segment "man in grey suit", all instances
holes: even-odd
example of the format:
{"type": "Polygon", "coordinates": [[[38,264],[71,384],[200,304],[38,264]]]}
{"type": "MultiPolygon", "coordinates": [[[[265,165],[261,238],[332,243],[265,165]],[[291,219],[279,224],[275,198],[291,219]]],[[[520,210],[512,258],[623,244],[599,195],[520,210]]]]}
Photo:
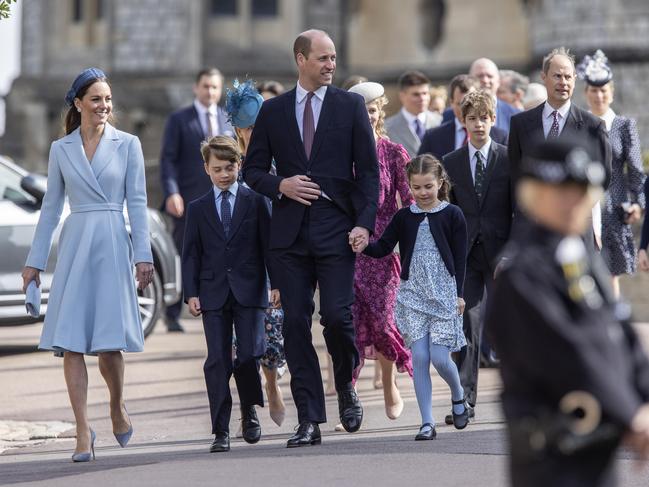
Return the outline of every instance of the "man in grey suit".
{"type": "Polygon", "coordinates": [[[398,113],[386,119],[385,126],[388,136],[392,141],[403,145],[411,157],[416,157],[426,130],[439,126],[442,118],[440,114],[428,110],[430,99],[430,80],[422,73],[418,71],[408,71],[401,75],[398,81],[399,89],[399,97],[402,107],[398,113]]]}

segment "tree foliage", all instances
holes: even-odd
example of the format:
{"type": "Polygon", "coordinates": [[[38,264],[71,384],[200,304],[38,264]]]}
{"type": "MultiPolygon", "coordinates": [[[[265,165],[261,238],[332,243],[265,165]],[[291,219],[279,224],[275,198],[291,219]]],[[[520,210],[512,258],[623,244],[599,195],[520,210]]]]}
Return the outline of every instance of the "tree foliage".
{"type": "Polygon", "coordinates": [[[9,18],[10,14],[10,11],[11,3],[15,3],[18,1],[16,0],[0,0],[0,19],[5,19],[9,18]]]}

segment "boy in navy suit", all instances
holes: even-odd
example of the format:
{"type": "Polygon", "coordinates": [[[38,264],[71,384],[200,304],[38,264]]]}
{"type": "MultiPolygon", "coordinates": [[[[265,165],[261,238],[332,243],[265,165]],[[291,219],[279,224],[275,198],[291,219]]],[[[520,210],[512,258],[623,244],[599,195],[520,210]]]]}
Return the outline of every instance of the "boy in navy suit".
{"type": "MultiPolygon", "coordinates": [[[[182,270],[185,300],[193,316],[202,316],[208,352],[204,370],[209,399],[214,439],[210,452],[229,451],[229,425],[232,403],[229,386],[230,377],[234,374],[241,405],[243,439],[250,444],[260,440],[261,430],[254,405],[264,406],[258,360],[265,352],[265,335],[263,327],[264,311],[269,305],[267,286],[267,256],[270,214],[266,200],[260,195],[237,183],[241,160],[241,156],[236,141],[226,136],[215,136],[201,146],[205,169],[214,186],[207,194],[189,204],[187,211],[182,260],[182,270]],[[232,334],[234,324],[237,344],[236,360],[232,360],[232,334]]],[[[275,307],[279,302],[279,291],[272,290],[271,301],[275,307]]]]}

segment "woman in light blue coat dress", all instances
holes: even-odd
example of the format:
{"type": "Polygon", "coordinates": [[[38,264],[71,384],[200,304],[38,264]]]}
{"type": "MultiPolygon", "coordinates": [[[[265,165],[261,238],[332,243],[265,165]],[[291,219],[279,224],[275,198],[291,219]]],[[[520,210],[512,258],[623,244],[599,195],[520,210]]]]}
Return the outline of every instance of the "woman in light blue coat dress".
{"type": "Polygon", "coordinates": [[[95,434],[89,424],[87,414],[87,391],[88,379],[84,354],[98,355],[99,369],[108,386],[113,433],[123,448],[130,438],[133,430],[123,400],[124,361],[121,352],[142,352],[143,340],[133,270],[135,262],[137,285],[141,290],[151,282],[154,270],[148,231],[143,153],[137,137],[117,130],[110,124],[112,108],[111,90],[103,71],[89,67],[77,77],[66,97],[69,108],[66,118],[66,136],[52,143],[49,159],[47,188],[33,242],[23,273],[24,288],[33,280],[40,286],[39,272],[45,270],[54,232],[59,223],[66,195],[71,210],[61,229],[57,257],[40,344],[41,349],[51,350],[64,358],[64,373],[77,427],[77,442],[72,461],[87,461],[94,457],[95,434]],[[123,210],[125,201],[131,227],[132,244],[126,228],[123,210]]]}

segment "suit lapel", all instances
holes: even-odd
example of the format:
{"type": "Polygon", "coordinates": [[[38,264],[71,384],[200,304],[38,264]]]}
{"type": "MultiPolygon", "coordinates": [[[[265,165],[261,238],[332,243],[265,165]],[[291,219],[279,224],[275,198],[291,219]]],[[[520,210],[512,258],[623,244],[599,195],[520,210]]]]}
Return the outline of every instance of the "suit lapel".
{"type": "Polygon", "coordinates": [[[63,148],[73,168],[80,176],[102,199],[106,199],[105,195],[97,180],[83,149],[83,143],[81,138],[79,128],[63,138],[63,148]]]}
{"type": "Polygon", "coordinates": [[[243,185],[239,185],[235,202],[231,225],[227,240],[231,240],[236,233],[250,206],[251,193],[243,185]]]}
{"type": "Polygon", "coordinates": [[[296,112],[295,108],[296,104],[296,90],[294,87],[284,99],[284,106],[287,123],[290,134],[290,137],[295,147],[296,151],[300,156],[305,166],[307,165],[307,159],[299,129],[296,117],[296,112]]]}
{"type": "Polygon", "coordinates": [[[527,116],[525,119],[525,124],[528,135],[530,140],[544,140],[543,123],[542,119],[543,115],[544,102],[542,104],[535,108],[529,111],[527,116]]]}
{"type": "Polygon", "coordinates": [[[199,119],[199,114],[194,105],[192,105],[190,113],[190,117],[188,123],[191,129],[195,134],[199,141],[202,141],[206,139],[202,126],[199,119]]]}
{"type": "Polygon", "coordinates": [[[561,138],[566,137],[570,138],[571,136],[578,135],[580,130],[583,125],[583,120],[580,112],[578,108],[572,103],[571,103],[567,118],[562,131],[560,135],[561,138]]]}
{"type": "Polygon", "coordinates": [[[326,91],[317,125],[312,148],[309,160],[309,165],[310,167],[317,154],[322,143],[329,125],[335,106],[334,94],[328,86],[326,91]]]}
{"type": "Polygon", "coordinates": [[[460,164],[458,166],[459,176],[465,183],[469,191],[472,196],[472,199],[476,206],[477,209],[480,205],[477,195],[475,191],[475,186],[471,170],[471,162],[469,157],[469,153],[468,146],[463,146],[458,154],[460,160],[460,164]]]}
{"type": "Polygon", "coordinates": [[[216,204],[214,191],[210,190],[202,199],[202,208],[206,219],[210,225],[222,239],[225,239],[225,235],[223,227],[216,208],[216,204]]]}
{"type": "Polygon", "coordinates": [[[401,112],[399,112],[399,120],[398,131],[400,132],[401,136],[414,151],[417,152],[418,143],[419,141],[416,135],[415,136],[409,126],[408,122],[401,112]]]}
{"type": "Polygon", "coordinates": [[[116,130],[110,124],[106,124],[105,129],[92,161],[91,168],[94,173],[96,179],[98,180],[103,170],[111,163],[114,152],[118,149],[122,142],[116,130]]]}

